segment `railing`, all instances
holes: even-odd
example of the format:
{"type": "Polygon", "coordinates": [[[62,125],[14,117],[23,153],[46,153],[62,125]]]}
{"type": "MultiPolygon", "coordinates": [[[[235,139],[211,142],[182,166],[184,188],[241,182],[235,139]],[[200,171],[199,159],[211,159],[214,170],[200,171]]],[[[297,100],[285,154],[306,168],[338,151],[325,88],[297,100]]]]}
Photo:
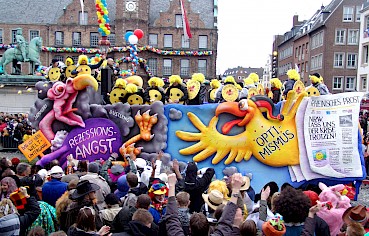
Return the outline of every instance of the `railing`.
{"type": "Polygon", "coordinates": [[[0,139],[0,151],[3,150],[16,150],[18,149],[18,145],[23,141],[19,140],[16,140],[12,137],[14,136],[1,136],[0,139]]]}

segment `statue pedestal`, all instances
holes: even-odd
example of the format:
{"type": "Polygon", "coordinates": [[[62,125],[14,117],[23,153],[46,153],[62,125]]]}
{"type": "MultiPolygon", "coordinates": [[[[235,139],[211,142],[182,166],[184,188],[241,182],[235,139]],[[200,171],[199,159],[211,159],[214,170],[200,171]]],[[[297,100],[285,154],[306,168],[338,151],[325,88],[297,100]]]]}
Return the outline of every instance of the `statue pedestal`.
{"type": "Polygon", "coordinates": [[[2,85],[9,86],[18,86],[22,85],[29,86],[33,86],[39,81],[46,81],[46,79],[44,76],[28,75],[0,75],[0,84],[2,85]]]}

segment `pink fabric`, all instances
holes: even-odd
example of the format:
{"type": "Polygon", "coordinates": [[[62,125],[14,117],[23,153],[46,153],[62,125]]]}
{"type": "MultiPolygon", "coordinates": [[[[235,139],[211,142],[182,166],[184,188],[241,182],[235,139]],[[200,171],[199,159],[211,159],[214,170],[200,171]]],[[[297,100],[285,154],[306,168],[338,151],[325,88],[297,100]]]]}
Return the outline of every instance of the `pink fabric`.
{"type": "Polygon", "coordinates": [[[113,183],[117,182],[117,181],[119,178],[120,177],[126,173],[123,172],[119,175],[118,176],[111,173],[109,169],[109,177],[111,178],[112,182],[115,182],[113,183]]]}

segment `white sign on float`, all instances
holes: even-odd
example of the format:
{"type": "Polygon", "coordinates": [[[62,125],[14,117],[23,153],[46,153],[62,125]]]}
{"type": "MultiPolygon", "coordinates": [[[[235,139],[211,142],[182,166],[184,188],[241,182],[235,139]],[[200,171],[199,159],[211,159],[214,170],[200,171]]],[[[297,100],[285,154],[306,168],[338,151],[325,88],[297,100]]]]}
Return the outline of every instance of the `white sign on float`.
{"type": "Polygon", "coordinates": [[[339,178],[358,177],[362,177],[363,174],[358,146],[359,142],[358,135],[359,129],[358,122],[359,118],[360,104],[363,93],[343,93],[333,95],[305,98],[301,104],[297,113],[296,120],[297,130],[299,139],[300,163],[300,168],[296,167],[289,167],[296,181],[307,180],[330,177],[339,178]]]}

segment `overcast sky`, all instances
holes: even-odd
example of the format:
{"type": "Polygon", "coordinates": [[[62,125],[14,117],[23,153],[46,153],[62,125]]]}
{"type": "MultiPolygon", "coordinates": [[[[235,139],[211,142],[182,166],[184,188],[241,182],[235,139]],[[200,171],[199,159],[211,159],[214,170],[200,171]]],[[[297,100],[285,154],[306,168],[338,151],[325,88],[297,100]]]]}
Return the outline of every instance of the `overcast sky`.
{"type": "Polygon", "coordinates": [[[327,6],[332,0],[280,0],[276,1],[272,0],[218,0],[218,46],[217,73],[222,73],[227,69],[239,66],[246,67],[263,67],[266,63],[268,56],[272,51],[273,35],[279,34],[283,34],[292,28],[292,23],[293,15],[298,14],[300,21],[309,19],[322,5],[327,6]]]}

